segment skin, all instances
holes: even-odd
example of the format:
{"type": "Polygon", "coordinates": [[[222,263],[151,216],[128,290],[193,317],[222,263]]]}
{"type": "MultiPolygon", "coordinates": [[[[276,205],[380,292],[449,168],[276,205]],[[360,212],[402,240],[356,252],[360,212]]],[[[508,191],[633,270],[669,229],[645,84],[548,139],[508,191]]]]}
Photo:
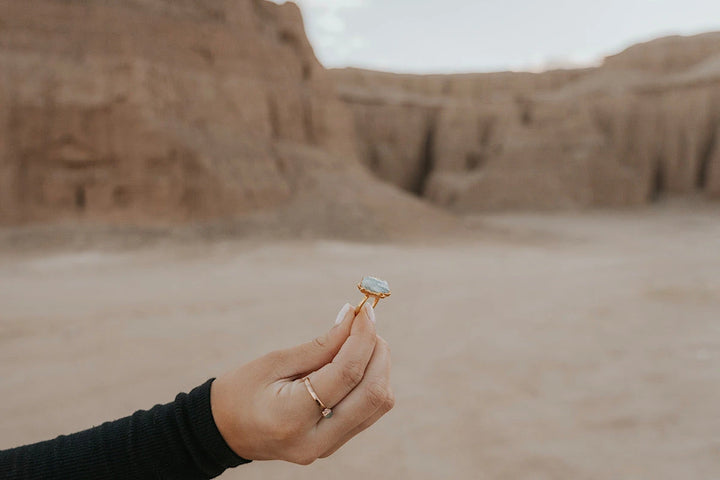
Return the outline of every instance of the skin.
{"type": "Polygon", "coordinates": [[[368,301],[356,317],[353,308],[346,308],[345,317],[327,333],[309,342],[289,349],[272,352],[218,378],[213,382],[211,392],[211,407],[215,421],[222,436],[235,453],[243,458],[255,460],[282,460],[304,465],[332,454],[353,437],[373,424],[394,406],[394,398],[389,381],[391,367],[390,350],[386,342],[376,334],[374,312],[368,301]],[[311,397],[302,380],[305,376],[309,377],[316,393],[325,405],[333,409],[333,417],[322,419],[319,407],[311,397]]]}

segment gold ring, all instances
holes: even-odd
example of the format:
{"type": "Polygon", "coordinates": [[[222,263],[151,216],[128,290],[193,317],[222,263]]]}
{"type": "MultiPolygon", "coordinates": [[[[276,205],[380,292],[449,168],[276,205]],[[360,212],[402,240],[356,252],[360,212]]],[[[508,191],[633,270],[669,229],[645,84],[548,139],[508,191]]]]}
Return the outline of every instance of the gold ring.
{"type": "Polygon", "coordinates": [[[357,315],[362,307],[371,296],[374,300],[372,307],[375,308],[380,299],[388,297],[391,293],[389,287],[388,282],[372,276],[365,276],[357,286],[361,293],[362,293],[366,296],[361,303],[355,308],[355,314],[357,315]]]}
{"type": "Polygon", "coordinates": [[[321,415],[325,418],[330,418],[333,414],[332,409],[328,408],[319,398],[315,391],[310,382],[309,377],[305,377],[303,380],[306,387],[309,393],[321,409],[321,415]]]}

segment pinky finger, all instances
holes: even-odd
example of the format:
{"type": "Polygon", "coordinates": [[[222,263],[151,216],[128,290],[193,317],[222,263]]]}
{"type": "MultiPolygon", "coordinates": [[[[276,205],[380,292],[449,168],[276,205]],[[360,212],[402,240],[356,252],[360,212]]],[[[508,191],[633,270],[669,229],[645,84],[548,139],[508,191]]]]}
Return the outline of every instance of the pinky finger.
{"type": "Polygon", "coordinates": [[[391,407],[389,408],[380,408],[365,421],[343,436],[339,442],[338,442],[332,447],[324,452],[319,458],[325,458],[333,454],[352,438],[371,426],[389,411],[391,407]]]}

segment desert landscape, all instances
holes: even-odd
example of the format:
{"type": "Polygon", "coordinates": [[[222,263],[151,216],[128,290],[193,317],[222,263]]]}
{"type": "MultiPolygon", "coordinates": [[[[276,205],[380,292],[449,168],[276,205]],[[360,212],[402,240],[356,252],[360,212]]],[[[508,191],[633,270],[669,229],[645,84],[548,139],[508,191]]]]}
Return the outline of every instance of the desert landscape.
{"type": "Polygon", "coordinates": [[[298,6],[257,0],[138,0],[74,2],[0,0],[0,419],[0,449],[52,438],[151,407],[264,353],[310,339],[328,329],[341,305],[362,299],[355,286],[364,274],[387,278],[394,293],[377,308],[378,331],[392,346],[396,407],[386,418],[329,458],[304,467],[278,462],[256,462],[225,473],[222,478],[550,479],[715,479],[720,471],[720,33],[659,38],[607,57],[600,66],[535,73],[509,72],[442,75],[410,75],[354,69],[326,69],[315,57],[298,6]]]}
{"type": "Polygon", "coordinates": [[[720,471],[720,323],[720,255],[720,223],[715,209],[680,205],[641,212],[577,214],[502,214],[476,220],[472,236],[445,240],[373,244],[332,240],[269,242],[219,241],[107,251],[91,249],[47,254],[3,255],[0,264],[0,303],[3,307],[0,335],[0,448],[36,441],[94,425],[172,399],[174,395],[268,351],[311,338],[329,328],[341,304],[360,300],[355,284],[365,273],[381,274],[390,281],[394,294],[377,308],[378,331],[392,346],[396,407],[388,416],[329,458],[305,467],[273,462],[256,462],[225,473],[222,478],[316,479],[323,478],[488,479],[714,478],[720,471]]]}

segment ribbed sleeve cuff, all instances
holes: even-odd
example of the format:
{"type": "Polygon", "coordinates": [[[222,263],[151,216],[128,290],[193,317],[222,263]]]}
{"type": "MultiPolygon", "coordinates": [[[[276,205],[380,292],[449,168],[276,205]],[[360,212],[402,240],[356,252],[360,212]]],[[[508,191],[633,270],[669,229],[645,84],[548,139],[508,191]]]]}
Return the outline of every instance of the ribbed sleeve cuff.
{"type": "Polygon", "coordinates": [[[188,413],[191,419],[193,432],[204,450],[220,465],[224,468],[230,468],[245,464],[251,461],[237,455],[227,444],[221,434],[213,418],[210,399],[212,382],[216,379],[212,378],[202,385],[195,388],[188,394],[187,401],[188,413]]]}

